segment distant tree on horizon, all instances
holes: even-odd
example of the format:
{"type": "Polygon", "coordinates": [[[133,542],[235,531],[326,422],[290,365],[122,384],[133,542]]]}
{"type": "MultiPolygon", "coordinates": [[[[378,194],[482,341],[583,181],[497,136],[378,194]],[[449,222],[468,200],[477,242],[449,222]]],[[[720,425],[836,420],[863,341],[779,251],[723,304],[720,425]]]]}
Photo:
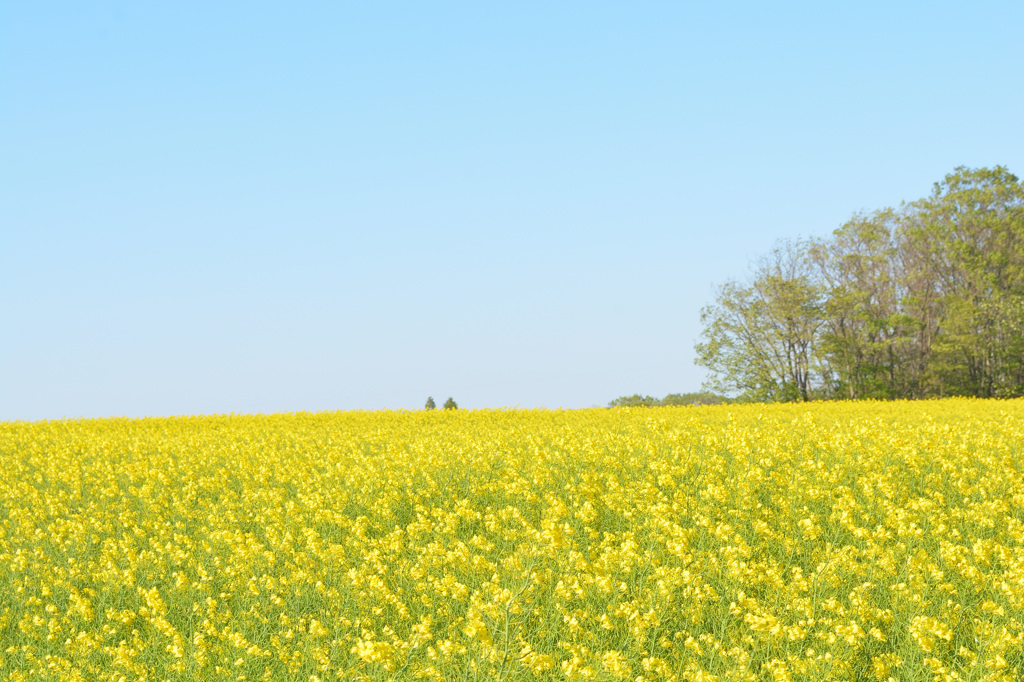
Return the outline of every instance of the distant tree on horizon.
{"type": "Polygon", "coordinates": [[[436,410],[436,404],[432,396],[428,396],[425,406],[424,410],[436,410]]]}
{"type": "Polygon", "coordinates": [[[608,407],[647,407],[693,405],[713,405],[726,403],[730,400],[723,396],[704,391],[705,392],[679,393],[668,394],[660,400],[651,396],[645,396],[638,394],[617,398],[609,403],[608,407]]]}
{"type": "Polygon", "coordinates": [[[458,405],[451,396],[445,402],[442,409],[449,410],[454,410],[458,409],[458,405]]]}
{"type": "Polygon", "coordinates": [[[705,391],[679,394],[675,393],[666,395],[658,404],[662,406],[685,405],[714,405],[726,403],[728,399],[720,395],[705,391]]]}
{"type": "Polygon", "coordinates": [[[620,397],[610,402],[608,407],[648,407],[657,406],[660,401],[652,396],[645,396],[638,394],[620,397]]]}

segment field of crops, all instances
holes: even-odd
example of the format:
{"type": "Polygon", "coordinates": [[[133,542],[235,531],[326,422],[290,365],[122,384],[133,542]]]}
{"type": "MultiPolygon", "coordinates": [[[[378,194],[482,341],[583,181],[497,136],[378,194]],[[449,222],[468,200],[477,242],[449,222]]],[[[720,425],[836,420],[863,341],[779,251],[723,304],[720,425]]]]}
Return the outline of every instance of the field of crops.
{"type": "Polygon", "coordinates": [[[0,423],[0,679],[9,680],[656,680],[1020,680],[1024,674],[1024,401],[951,401],[557,411],[364,412],[0,423]]]}

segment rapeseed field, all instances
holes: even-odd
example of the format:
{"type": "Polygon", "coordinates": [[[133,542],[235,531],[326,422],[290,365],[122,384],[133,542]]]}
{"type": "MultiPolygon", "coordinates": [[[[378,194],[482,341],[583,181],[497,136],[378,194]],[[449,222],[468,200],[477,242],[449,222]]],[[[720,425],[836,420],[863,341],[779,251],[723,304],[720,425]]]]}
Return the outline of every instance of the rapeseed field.
{"type": "Polygon", "coordinates": [[[0,423],[0,680],[565,680],[987,680],[1021,680],[1024,675],[1024,401],[947,400],[915,403],[839,403],[562,411],[528,410],[356,412],[0,423]]]}

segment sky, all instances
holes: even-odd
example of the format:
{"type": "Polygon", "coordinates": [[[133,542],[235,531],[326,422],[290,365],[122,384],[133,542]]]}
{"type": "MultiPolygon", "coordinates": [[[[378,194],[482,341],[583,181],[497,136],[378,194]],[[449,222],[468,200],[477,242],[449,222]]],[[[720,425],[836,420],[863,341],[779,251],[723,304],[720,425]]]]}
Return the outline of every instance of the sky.
{"type": "Polygon", "coordinates": [[[0,420],[366,409],[414,409],[452,397],[463,407],[589,407],[632,393],[655,395],[699,390],[705,374],[693,364],[702,308],[725,280],[740,279],[777,240],[826,236],[855,214],[922,198],[954,168],[1002,165],[1024,174],[1024,2],[694,3],[517,2],[485,3],[41,2],[4,3],[0,11],[0,420]]]}

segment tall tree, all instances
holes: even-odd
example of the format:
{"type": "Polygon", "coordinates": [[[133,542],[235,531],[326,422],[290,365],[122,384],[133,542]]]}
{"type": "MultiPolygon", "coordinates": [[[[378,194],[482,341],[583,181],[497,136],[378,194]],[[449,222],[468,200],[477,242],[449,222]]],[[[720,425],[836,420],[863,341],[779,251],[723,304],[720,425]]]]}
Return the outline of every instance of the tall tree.
{"type": "Polygon", "coordinates": [[[915,350],[909,340],[915,322],[902,310],[901,299],[903,274],[898,245],[898,212],[888,209],[867,215],[857,215],[833,233],[832,239],[813,240],[808,256],[815,268],[825,296],[823,331],[821,346],[822,360],[828,367],[831,392],[835,397],[858,398],[887,398],[906,397],[911,380],[908,361],[915,350]]]}
{"type": "Polygon", "coordinates": [[[740,394],[748,399],[793,401],[810,399],[818,386],[821,372],[815,351],[822,322],[823,309],[820,289],[814,281],[805,256],[806,245],[798,243],[779,243],[769,255],[759,261],[748,285],[730,281],[720,287],[715,303],[702,309],[701,320],[704,328],[698,345],[696,363],[710,370],[709,390],[740,394]]]}
{"type": "Polygon", "coordinates": [[[934,186],[931,196],[918,202],[909,231],[933,275],[942,305],[941,334],[936,337],[935,373],[946,393],[986,397],[1021,394],[1024,389],[1024,256],[1024,185],[1002,166],[989,169],[958,168],[934,186]]]}

